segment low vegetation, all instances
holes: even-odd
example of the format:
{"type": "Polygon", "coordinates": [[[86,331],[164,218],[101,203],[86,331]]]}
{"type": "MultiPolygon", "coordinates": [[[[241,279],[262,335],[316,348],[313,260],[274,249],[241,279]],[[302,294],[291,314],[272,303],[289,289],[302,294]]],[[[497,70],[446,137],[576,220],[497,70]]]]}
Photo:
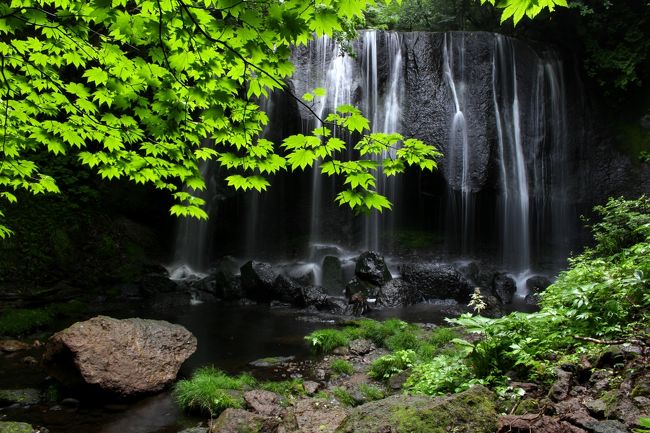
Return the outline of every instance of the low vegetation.
{"type": "Polygon", "coordinates": [[[354,372],[354,368],[350,362],[343,359],[336,359],[331,362],[330,367],[331,371],[335,374],[340,375],[344,374],[346,375],[350,375],[354,372]]]}
{"type": "Polygon", "coordinates": [[[77,301],[71,301],[66,303],[56,303],[45,307],[29,309],[14,309],[8,310],[0,315],[0,335],[11,336],[23,336],[35,331],[52,325],[57,318],[76,315],[84,309],[84,303],[77,301]]]}
{"type": "Polygon", "coordinates": [[[213,367],[205,367],[197,370],[190,379],[180,381],[176,383],[173,394],[178,404],[187,411],[208,414],[215,417],[227,408],[244,408],[243,392],[256,388],[272,391],[286,398],[297,396],[305,393],[302,380],[296,379],[285,381],[258,382],[252,375],[242,374],[238,376],[231,376],[213,367]]]}
{"type": "Polygon", "coordinates": [[[577,363],[582,357],[593,358],[599,356],[608,341],[632,341],[646,339],[650,320],[650,200],[642,197],[636,200],[612,199],[605,205],[594,208],[600,220],[590,225],[594,238],[594,245],[570,261],[570,266],[541,296],[539,313],[514,313],[498,319],[489,319],[478,315],[466,314],[448,321],[455,328],[441,327],[429,332],[396,319],[380,322],[364,319],[353,322],[344,328],[316,331],[306,338],[317,352],[328,352],[356,338],[365,338],[392,352],[378,359],[371,365],[369,376],[383,381],[398,373],[409,372],[404,387],[412,393],[435,395],[461,391],[475,384],[486,384],[507,392],[507,373],[516,375],[519,379],[546,382],[553,380],[555,366],[564,363],[577,363]],[[471,333],[478,334],[478,338],[460,338],[471,333]]]}

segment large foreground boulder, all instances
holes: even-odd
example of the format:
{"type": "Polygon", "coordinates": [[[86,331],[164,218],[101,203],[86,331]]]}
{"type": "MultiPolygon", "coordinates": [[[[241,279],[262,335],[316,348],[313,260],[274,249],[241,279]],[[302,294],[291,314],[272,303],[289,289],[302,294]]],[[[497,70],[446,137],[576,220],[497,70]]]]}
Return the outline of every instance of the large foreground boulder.
{"type": "Polygon", "coordinates": [[[196,350],[197,340],[188,330],[181,326],[162,321],[135,318],[120,320],[104,316],[98,316],[83,322],[77,322],[68,328],[53,335],[48,341],[43,358],[43,362],[50,374],[68,386],[77,386],[84,383],[98,386],[103,390],[123,395],[159,391],[175,379],[181,364],[196,350]]]}
{"type": "Polygon", "coordinates": [[[335,433],[350,433],[405,432],[432,433],[452,431],[458,433],[494,433],[497,425],[496,396],[486,388],[481,386],[476,386],[466,391],[446,397],[438,397],[434,398],[422,396],[394,395],[384,399],[364,404],[352,410],[340,426],[336,429],[335,433]]]}

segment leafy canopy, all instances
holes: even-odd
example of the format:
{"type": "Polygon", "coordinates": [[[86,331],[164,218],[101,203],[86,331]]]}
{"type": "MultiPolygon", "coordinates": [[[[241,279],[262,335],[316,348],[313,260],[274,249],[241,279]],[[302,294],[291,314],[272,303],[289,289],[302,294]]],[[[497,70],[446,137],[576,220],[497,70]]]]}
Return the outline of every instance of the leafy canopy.
{"type": "MultiPolygon", "coordinates": [[[[189,192],[206,188],[197,163],[213,158],[233,173],[226,179],[233,188],[264,190],[270,185],[264,177],[284,169],[306,169],[318,158],[327,158],[336,166],[331,172],[346,175],[347,190],[337,199],[355,209],[384,209],[391,205],[375,192],[371,173],[376,168],[372,162],[349,163],[336,160],[344,144],[324,128],[308,136],[289,137],[280,148],[259,136],[268,119],[258,104],[260,99],[281,88],[295,69],[290,60],[293,45],[307,44],[313,36],[341,32],[376,0],[264,0],[260,1],[210,0],[195,1],[183,0],[14,0],[0,4],[0,127],[2,131],[0,150],[0,201],[15,202],[17,189],[36,194],[59,191],[54,178],[40,171],[32,156],[47,151],[53,156],[72,154],[106,180],[123,178],[171,191],[176,201],[170,213],[205,218],[202,200],[189,192]]],[[[404,141],[404,149],[386,174],[396,174],[396,167],[421,164],[429,170],[435,166],[433,147],[427,150],[421,142],[404,141]]],[[[365,134],[371,128],[359,111],[351,107],[329,119],[341,129],[365,134]]],[[[11,233],[7,227],[0,226],[0,238],[11,233]]],[[[384,137],[369,137],[364,142],[374,142],[384,137]]],[[[390,146],[402,140],[390,139],[390,146]]]]}
{"type": "MultiPolygon", "coordinates": [[[[207,218],[202,200],[189,192],[206,188],[197,163],[211,158],[233,172],[227,182],[234,188],[264,190],[270,185],[264,176],[286,169],[306,169],[318,158],[327,159],[321,170],[328,175],[344,175],[346,188],[336,199],[356,210],[382,209],[391,207],[387,199],[376,192],[374,176],[380,171],[389,176],[399,173],[409,164],[432,170],[440,153],[418,141],[396,135],[366,135],[356,146],[362,157],[360,161],[342,161],[337,157],[344,144],[325,127],[307,136],[289,137],[280,148],[259,136],[268,119],[258,105],[259,99],[282,87],[295,68],[290,60],[292,46],[307,44],[314,35],[349,33],[350,23],[361,22],[365,8],[375,5],[377,0],[263,0],[255,1],[223,0],[11,0],[0,5],[0,202],[11,203],[17,201],[15,191],[22,190],[35,194],[58,192],[57,182],[35,163],[32,155],[47,152],[54,157],[70,153],[106,180],[123,178],[169,191],[175,199],[171,214],[207,218]],[[393,158],[382,158],[387,148],[400,148],[393,158]]],[[[355,107],[342,107],[326,120],[340,130],[365,134],[371,130],[368,122],[355,107]]],[[[533,16],[543,8],[561,4],[562,0],[508,0],[503,17],[533,16]]],[[[0,239],[12,233],[0,224],[0,239]]]]}

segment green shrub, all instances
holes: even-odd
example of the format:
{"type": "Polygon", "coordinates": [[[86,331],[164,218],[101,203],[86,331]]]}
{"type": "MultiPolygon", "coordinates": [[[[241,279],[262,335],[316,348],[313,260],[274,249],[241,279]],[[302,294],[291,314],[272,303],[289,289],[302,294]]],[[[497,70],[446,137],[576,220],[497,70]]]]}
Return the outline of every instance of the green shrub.
{"type": "Polygon", "coordinates": [[[409,324],[398,319],[389,319],[382,322],[369,319],[360,319],[352,323],[352,325],[344,328],[344,332],[348,335],[350,339],[362,338],[370,340],[378,346],[389,348],[390,345],[394,346],[395,350],[410,348],[414,348],[417,344],[417,326],[409,324]]]}
{"type": "Polygon", "coordinates": [[[341,387],[336,387],[332,389],[332,393],[337,400],[344,405],[353,407],[358,405],[360,402],[355,399],[345,388],[341,387]]]}
{"type": "Polygon", "coordinates": [[[176,383],[174,390],[175,399],[180,406],[189,411],[196,411],[216,416],[227,408],[242,408],[244,404],[244,399],[235,392],[248,389],[256,385],[256,381],[252,376],[244,374],[236,377],[232,377],[213,367],[205,367],[197,370],[189,380],[182,380],[176,383]]]}
{"type": "Polygon", "coordinates": [[[343,331],[332,329],[322,329],[313,332],[305,337],[305,338],[309,343],[312,349],[317,353],[329,353],[339,347],[347,346],[350,339],[349,335],[343,331]]]}
{"type": "Polygon", "coordinates": [[[457,393],[465,390],[474,384],[480,382],[475,380],[471,370],[467,365],[462,352],[458,352],[455,356],[443,355],[438,356],[427,362],[415,365],[412,370],[412,373],[405,383],[404,387],[411,392],[418,394],[435,395],[443,395],[450,392],[457,393]]]}
{"type": "Polygon", "coordinates": [[[399,331],[385,339],[384,343],[384,347],[392,351],[401,350],[405,350],[409,349],[416,350],[422,342],[416,335],[415,333],[410,330],[404,331],[399,331]]]}
{"type": "Polygon", "coordinates": [[[567,353],[575,353],[576,358],[581,355],[597,356],[600,349],[595,345],[584,341],[579,337],[594,337],[604,339],[618,339],[637,338],[650,324],[650,206],[646,198],[633,201],[610,200],[606,206],[595,208],[603,217],[601,222],[592,225],[597,245],[570,261],[570,269],[560,274],[557,280],[541,296],[540,311],[532,314],[514,313],[499,319],[489,319],[468,315],[450,321],[464,326],[466,330],[482,334],[484,338],[473,344],[467,360],[478,378],[498,377],[509,371],[518,372],[520,376],[532,379],[551,380],[554,366],[567,353]]]}
{"type": "Polygon", "coordinates": [[[441,347],[449,343],[454,339],[458,337],[457,332],[453,329],[449,327],[438,327],[432,331],[428,339],[430,343],[437,347],[441,347]]]}
{"type": "Polygon", "coordinates": [[[290,379],[292,380],[280,381],[270,381],[260,384],[260,388],[269,391],[273,392],[287,398],[297,396],[301,396],[306,394],[303,384],[303,379],[290,379]]]}
{"type": "Polygon", "coordinates": [[[596,245],[587,251],[587,257],[607,257],[619,253],[623,250],[641,242],[647,242],[650,237],[650,201],[647,197],[643,196],[636,200],[627,200],[622,197],[609,199],[605,206],[597,206],[593,209],[602,220],[590,226],[596,245]]]}
{"type": "Polygon", "coordinates": [[[385,380],[396,374],[400,373],[414,365],[416,361],[417,357],[416,353],[412,350],[402,350],[380,357],[372,363],[369,373],[370,377],[378,379],[385,380]]]}
{"type": "Polygon", "coordinates": [[[364,397],[367,401],[372,401],[379,400],[385,398],[385,392],[381,389],[375,386],[366,384],[359,384],[359,391],[364,397]]]}
{"type": "Polygon", "coordinates": [[[330,367],[331,371],[336,374],[343,374],[350,375],[355,371],[351,363],[343,359],[336,359],[331,362],[330,367]]]}

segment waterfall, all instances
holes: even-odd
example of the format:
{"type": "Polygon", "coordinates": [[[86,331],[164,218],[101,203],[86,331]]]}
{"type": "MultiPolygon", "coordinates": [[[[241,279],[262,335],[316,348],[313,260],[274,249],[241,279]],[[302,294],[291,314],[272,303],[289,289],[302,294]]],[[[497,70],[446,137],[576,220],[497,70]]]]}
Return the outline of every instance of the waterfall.
{"type": "MultiPolygon", "coordinates": [[[[466,119],[465,101],[466,97],[465,70],[465,46],[464,33],[460,33],[459,39],[454,38],[453,33],[444,33],[442,60],[442,67],[443,79],[450,90],[454,108],[449,129],[449,139],[446,152],[447,177],[450,181],[449,199],[450,203],[450,218],[454,220],[460,215],[461,223],[459,228],[461,245],[461,253],[468,254],[473,244],[474,232],[474,203],[473,190],[470,180],[471,147],[468,135],[468,127],[466,119]],[[457,191],[460,191],[460,204],[457,198],[457,191]],[[458,171],[460,165],[460,177],[458,171]]],[[[452,221],[450,225],[456,225],[455,221],[452,221]]]]}
{"type": "Polygon", "coordinates": [[[209,216],[209,220],[199,220],[195,218],[185,217],[179,219],[176,235],[174,262],[177,267],[185,266],[196,272],[204,271],[208,266],[211,254],[213,226],[211,222],[217,213],[217,202],[216,198],[217,190],[216,173],[218,169],[215,162],[207,160],[199,163],[200,172],[206,184],[206,188],[202,191],[190,190],[187,191],[205,200],[205,210],[209,216]]]}
{"type": "MultiPolygon", "coordinates": [[[[371,120],[372,132],[391,133],[400,131],[401,123],[401,110],[403,95],[403,78],[402,42],[400,35],[394,32],[365,31],[363,35],[363,46],[362,69],[365,75],[365,108],[364,112],[371,120]],[[384,90],[380,89],[378,59],[386,60],[387,64],[387,76],[385,83],[384,90]]],[[[364,217],[364,237],[362,243],[362,247],[367,250],[379,250],[382,246],[390,249],[389,242],[381,242],[383,237],[390,241],[394,230],[395,222],[395,210],[382,214],[375,211],[364,217]]],[[[392,202],[394,207],[398,205],[398,178],[394,177],[386,178],[380,165],[376,172],[377,192],[385,196],[392,202]]],[[[388,157],[394,157],[397,149],[391,149],[373,159],[379,162],[388,157]]]]}
{"type": "Polygon", "coordinates": [[[493,74],[492,78],[494,107],[497,133],[500,175],[502,187],[500,193],[500,218],[503,247],[504,263],[516,271],[524,271],[530,268],[530,226],[528,177],[523,143],[517,72],[515,53],[510,39],[499,35],[495,39],[495,47],[493,55],[493,74]]]}
{"type": "MultiPolygon", "coordinates": [[[[318,118],[323,119],[327,113],[335,112],[338,106],[352,103],[353,84],[352,77],[355,69],[353,59],[346,55],[338,44],[327,36],[314,39],[310,44],[309,51],[311,59],[307,80],[308,92],[317,87],[324,87],[327,95],[323,98],[317,98],[313,108],[318,118]]],[[[321,227],[323,223],[321,219],[323,203],[326,198],[324,192],[324,178],[320,171],[320,161],[315,162],[312,172],[312,186],[310,236],[310,243],[314,244],[321,241],[321,227]]],[[[312,121],[303,119],[305,133],[309,133],[314,129],[322,125],[318,119],[312,121]]]]}
{"type": "MultiPolygon", "coordinates": [[[[404,176],[385,178],[377,168],[377,191],[396,205],[393,211],[357,216],[336,207],[333,201],[342,179],[323,177],[318,162],[309,173],[278,176],[273,182],[273,197],[263,198],[252,192],[245,197],[246,217],[234,216],[232,207],[222,211],[239,220],[245,234],[236,247],[245,248],[247,257],[259,257],[261,252],[295,257],[306,244],[319,245],[320,252],[309,259],[319,267],[324,251],[351,251],[355,248],[374,249],[386,254],[408,252],[412,248],[449,260],[478,258],[523,276],[526,271],[561,262],[566,256],[570,236],[577,225],[570,175],[577,144],[566,93],[572,83],[566,79],[562,60],[552,52],[538,53],[521,41],[497,34],[474,32],[410,33],[363,31],[352,44],[355,55],[348,55],[331,37],[314,38],[306,47],[297,47],[292,58],[297,68],[289,86],[297,97],[323,86],[327,95],[315,99],[309,110],[285,99],[260,101],[275,121],[269,132],[276,143],[301,128],[306,135],[321,125],[320,120],[344,103],[359,106],[372,125],[372,132],[400,132],[440,147],[445,155],[440,170],[433,174],[409,172],[404,176]],[[417,236],[418,244],[413,247],[412,236],[417,236]]],[[[175,259],[194,268],[204,269],[210,260],[210,225],[200,221],[182,220],[179,224],[175,259]]],[[[206,164],[200,166],[209,188],[203,193],[209,212],[214,215],[214,168],[206,164]]],[[[353,138],[339,130],[333,132],[350,144],[346,157],[355,158],[353,138]]],[[[394,156],[395,148],[381,156],[394,156]]]]}

